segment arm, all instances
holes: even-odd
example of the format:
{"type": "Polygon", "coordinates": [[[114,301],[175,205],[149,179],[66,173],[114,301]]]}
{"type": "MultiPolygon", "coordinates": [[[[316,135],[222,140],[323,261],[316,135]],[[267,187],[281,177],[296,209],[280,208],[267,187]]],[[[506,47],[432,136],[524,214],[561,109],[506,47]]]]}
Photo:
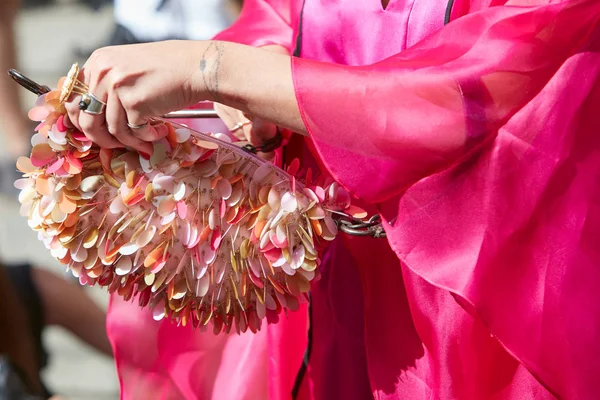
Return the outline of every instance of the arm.
{"type": "MultiPolygon", "coordinates": [[[[473,124],[468,136],[479,136],[499,125],[536,94],[590,32],[596,18],[586,8],[599,8],[590,1],[575,1],[571,7],[560,5],[525,8],[499,7],[468,17],[444,29],[437,35],[419,46],[373,65],[362,67],[351,67],[291,58],[231,43],[195,43],[195,53],[200,55],[199,67],[192,76],[190,90],[203,100],[214,100],[273,121],[300,133],[306,133],[307,127],[322,132],[310,122],[311,115],[305,115],[307,125],[301,120],[297,94],[304,111],[325,107],[331,120],[322,122],[331,127],[345,118],[358,125],[357,130],[370,132],[369,139],[378,141],[397,150],[416,147],[440,153],[450,153],[467,143],[467,126],[475,114],[465,115],[465,102],[469,102],[469,91],[485,92],[478,99],[485,114],[485,123],[473,124]],[[371,115],[378,114],[376,107],[386,106],[378,113],[395,114],[413,113],[424,107],[429,111],[437,110],[437,116],[399,121],[387,118],[399,131],[407,131],[405,135],[388,137],[385,127],[367,128],[375,121],[361,113],[349,114],[359,104],[371,115]],[[578,14],[584,19],[577,29],[567,27],[578,14]],[[479,25],[480,29],[476,34],[469,34],[473,25],[479,25]],[[440,129],[446,130],[448,135],[436,135],[440,129]],[[463,39],[458,45],[454,38],[458,35],[463,39]],[[520,24],[519,30],[509,29],[516,24],[520,24]],[[410,132],[419,132],[418,137],[411,136],[410,132]],[[520,34],[519,41],[513,40],[516,34],[520,34]],[[489,47],[492,42],[495,47],[492,52],[489,47]]],[[[335,138],[336,144],[343,148],[354,148],[355,135],[335,138]]],[[[318,138],[328,141],[324,134],[318,138]]]]}
{"type": "MultiPolygon", "coordinates": [[[[498,128],[536,95],[570,56],[591,40],[600,12],[600,3],[593,0],[575,0],[550,5],[523,7],[494,7],[462,18],[450,24],[421,44],[377,64],[363,67],[350,67],[297,59],[244,45],[217,41],[201,42],[170,42],[100,50],[86,66],[91,92],[105,99],[119,98],[123,107],[120,118],[136,125],[144,123],[148,118],[188,106],[202,100],[213,100],[301,133],[309,132],[333,175],[356,195],[371,201],[379,201],[397,194],[418,180],[461,161],[479,146],[494,138],[498,128]],[[359,184],[350,185],[344,176],[349,165],[360,171],[359,184]],[[175,62],[163,54],[182,55],[175,62]]],[[[100,136],[99,119],[79,113],[74,100],[68,108],[71,117],[85,119],[79,124],[92,139],[104,145],[120,145],[111,135],[100,136]]],[[[107,106],[107,122],[116,126],[119,121],[107,106]]],[[[139,131],[133,133],[137,138],[152,141],[155,137],[139,131]]],[[[116,135],[123,143],[132,136],[124,131],[116,131],[116,135]]]]}
{"type": "Polygon", "coordinates": [[[280,126],[300,133],[305,132],[304,125],[300,116],[293,86],[290,57],[282,52],[275,52],[268,49],[258,49],[234,43],[214,41],[207,44],[203,42],[195,43],[197,53],[201,54],[197,69],[192,73],[189,91],[198,94],[198,100],[211,100],[240,110],[245,113],[269,120],[280,126]],[[237,68],[236,65],[244,65],[244,68],[237,68]]]}
{"type": "Polygon", "coordinates": [[[499,128],[541,91],[568,59],[595,40],[600,6],[597,2],[586,0],[532,7],[495,7],[464,17],[442,29],[439,33],[409,50],[376,64],[363,67],[349,67],[293,58],[291,72],[284,60],[257,55],[245,68],[234,73],[227,69],[237,61],[228,59],[228,50],[223,51],[221,64],[223,78],[234,83],[221,83],[219,97],[239,108],[267,118],[298,132],[310,132],[324,161],[336,179],[347,186],[355,194],[375,203],[400,193],[415,182],[461,161],[494,138],[499,128]],[[295,98],[291,98],[290,79],[293,80],[295,98]],[[303,123],[299,124],[299,113],[303,123]]]}
{"type": "MultiPolygon", "coordinates": [[[[293,45],[293,31],[291,24],[290,2],[285,0],[249,0],[244,2],[241,14],[235,23],[229,28],[216,36],[215,40],[234,42],[260,48],[289,56],[293,45]]],[[[233,134],[241,140],[246,140],[255,145],[260,145],[273,137],[277,131],[277,127],[273,124],[246,114],[234,108],[215,103],[214,107],[220,117],[233,134]],[[244,123],[242,127],[235,129],[240,123],[244,123]]],[[[261,154],[262,158],[271,159],[275,156],[272,152],[268,154],[261,154]]]]}
{"type": "MultiPolygon", "coordinates": [[[[166,134],[165,130],[160,131],[150,126],[134,131],[127,128],[126,121],[136,125],[142,125],[150,115],[154,116],[195,104],[202,98],[190,94],[187,89],[183,94],[181,88],[189,88],[189,76],[199,68],[199,60],[194,53],[205,54],[207,42],[172,42],[168,43],[155,43],[142,46],[124,46],[101,49],[93,54],[85,65],[81,79],[90,85],[92,93],[104,101],[110,100],[107,92],[115,91],[128,92],[127,100],[118,95],[112,96],[126,103],[111,101],[116,107],[107,107],[105,120],[82,114],[78,109],[78,97],[67,103],[70,122],[103,147],[112,148],[126,146],[134,147],[143,153],[150,153],[152,148],[147,142],[158,139],[166,134]],[[149,91],[152,95],[168,100],[167,104],[150,104],[150,100],[140,104],[139,99],[148,96],[149,91]],[[143,78],[152,74],[151,64],[155,66],[154,71],[161,70],[162,76],[151,78],[145,83],[143,78]],[[173,65],[189,65],[191,68],[173,68],[173,65]],[[117,63],[122,67],[129,65],[134,68],[115,68],[117,63]],[[142,85],[147,86],[145,90],[130,90],[139,89],[142,85]],[[182,57],[164,57],[165,53],[170,56],[178,55],[182,57]],[[138,88],[131,87],[133,83],[139,84],[138,88]],[[140,107],[144,110],[133,110],[140,107]]],[[[249,0],[244,2],[242,12],[236,23],[215,37],[217,40],[241,43],[281,54],[288,54],[293,42],[293,31],[290,24],[290,0],[249,0]]],[[[261,129],[262,133],[257,132],[248,125],[243,128],[246,137],[256,136],[256,141],[263,142],[262,137],[272,135],[274,129],[261,129]]],[[[225,118],[229,128],[246,119],[239,111],[230,110],[231,118],[225,118]]]]}

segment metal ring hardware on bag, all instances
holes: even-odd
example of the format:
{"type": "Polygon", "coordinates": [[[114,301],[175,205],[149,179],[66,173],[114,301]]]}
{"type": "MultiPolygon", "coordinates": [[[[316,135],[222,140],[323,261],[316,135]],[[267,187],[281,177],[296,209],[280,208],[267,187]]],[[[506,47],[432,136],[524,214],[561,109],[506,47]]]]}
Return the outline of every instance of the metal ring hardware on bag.
{"type": "MultiPolygon", "coordinates": [[[[386,234],[383,228],[380,215],[376,214],[366,221],[340,215],[335,220],[340,230],[345,233],[352,236],[370,236],[374,238],[386,238],[386,234]]],[[[39,96],[48,93],[51,89],[47,86],[39,84],[16,70],[12,69],[7,72],[17,83],[29,91],[39,96]]],[[[215,110],[201,110],[187,109],[169,113],[160,117],[167,119],[192,118],[209,118],[214,119],[219,118],[215,110]]],[[[250,153],[264,152],[265,153],[273,151],[282,145],[283,137],[279,129],[277,129],[277,133],[273,138],[258,146],[254,146],[249,144],[242,147],[250,153]]]]}

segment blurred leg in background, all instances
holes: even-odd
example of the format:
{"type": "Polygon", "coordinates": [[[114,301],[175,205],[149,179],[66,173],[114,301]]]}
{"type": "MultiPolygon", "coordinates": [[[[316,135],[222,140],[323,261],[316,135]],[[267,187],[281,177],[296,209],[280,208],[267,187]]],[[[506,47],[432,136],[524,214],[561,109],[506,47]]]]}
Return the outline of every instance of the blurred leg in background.
{"type": "MultiPolygon", "coordinates": [[[[28,263],[2,267],[3,289],[12,296],[12,304],[9,311],[18,315],[16,324],[20,324],[27,329],[20,339],[6,339],[16,347],[21,348],[18,352],[19,357],[18,367],[27,371],[27,376],[33,376],[41,383],[39,376],[40,371],[47,365],[48,355],[42,340],[43,331],[46,326],[57,325],[69,331],[100,352],[108,356],[113,355],[106,333],[105,323],[106,319],[105,314],[95,302],[88,297],[86,293],[74,284],[69,282],[53,273],[43,269],[31,267],[28,263]]],[[[27,378],[33,385],[37,384],[35,379],[27,378]]],[[[42,383],[43,392],[50,395],[42,383]]]]}
{"type": "MultiPolygon", "coordinates": [[[[19,265],[10,268],[11,275],[27,290],[18,291],[22,300],[29,305],[28,310],[34,310],[34,316],[39,317],[40,321],[33,321],[34,329],[41,333],[42,324],[46,323],[59,325],[69,330],[91,345],[106,354],[110,354],[110,347],[105,333],[104,324],[105,316],[98,306],[78,287],[47,271],[34,269],[27,265],[19,265]],[[41,299],[41,305],[35,305],[32,297],[41,299]],[[46,317],[45,322],[41,317],[42,312],[46,317]]],[[[0,15],[0,104],[0,123],[4,153],[6,159],[2,166],[2,185],[5,193],[13,193],[8,189],[18,177],[14,163],[17,157],[28,153],[30,144],[29,140],[32,126],[22,110],[19,95],[19,87],[8,76],[5,71],[16,66],[17,62],[14,29],[15,20],[21,4],[21,0],[3,0],[3,6],[0,15]]]]}
{"type": "Polygon", "coordinates": [[[112,350],[106,334],[106,314],[86,293],[77,283],[71,283],[53,273],[40,268],[31,268],[32,280],[39,294],[44,314],[44,325],[57,325],[69,331],[94,348],[108,356],[112,356],[112,350]]]}
{"type": "MultiPolygon", "coordinates": [[[[99,351],[107,355],[111,355],[111,349],[105,331],[105,314],[95,302],[78,286],[46,270],[32,267],[28,264],[7,265],[5,272],[11,282],[12,286],[26,318],[35,352],[36,362],[39,368],[43,368],[47,361],[47,355],[43,347],[41,337],[43,328],[48,325],[62,326],[99,351]]],[[[3,0],[0,22],[0,131],[3,146],[0,179],[3,193],[11,195],[15,193],[12,189],[13,181],[19,177],[15,167],[15,161],[19,156],[28,154],[30,147],[30,138],[33,128],[21,106],[20,95],[20,87],[14,83],[6,73],[9,69],[17,67],[17,53],[15,35],[15,21],[21,6],[42,6],[51,3],[47,1],[32,2],[27,0],[23,5],[22,0],[3,0]]]]}
{"type": "Polygon", "coordinates": [[[18,396],[22,396],[26,393],[46,399],[50,395],[43,384],[40,375],[40,371],[42,367],[39,346],[39,337],[31,326],[27,308],[20,299],[19,290],[13,283],[13,279],[4,267],[0,264],[0,357],[3,357],[3,378],[0,382],[0,397],[9,399],[18,396]],[[8,369],[12,373],[7,376],[8,369]]]}

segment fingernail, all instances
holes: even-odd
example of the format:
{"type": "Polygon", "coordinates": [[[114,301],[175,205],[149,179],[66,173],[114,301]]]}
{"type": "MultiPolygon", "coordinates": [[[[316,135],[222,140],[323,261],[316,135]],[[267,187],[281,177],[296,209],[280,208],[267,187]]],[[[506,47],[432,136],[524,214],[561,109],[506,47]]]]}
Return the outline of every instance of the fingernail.
{"type": "Polygon", "coordinates": [[[151,158],[150,154],[143,152],[139,151],[141,152],[139,152],[142,157],[147,160],[150,160],[150,156],[151,158]]]}

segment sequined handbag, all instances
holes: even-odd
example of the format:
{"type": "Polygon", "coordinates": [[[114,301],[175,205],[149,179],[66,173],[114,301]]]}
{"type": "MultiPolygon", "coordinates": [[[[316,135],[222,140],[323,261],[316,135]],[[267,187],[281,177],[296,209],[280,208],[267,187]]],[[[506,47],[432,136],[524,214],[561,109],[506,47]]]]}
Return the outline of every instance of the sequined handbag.
{"type": "Polygon", "coordinates": [[[204,329],[211,323],[214,333],[260,329],[263,320],[276,321],[279,313],[286,309],[295,310],[306,298],[311,282],[319,277],[319,250],[338,233],[337,217],[364,218],[367,213],[352,205],[349,193],[330,179],[314,179],[310,170],[302,174],[302,182],[298,181],[299,165],[296,159],[284,170],[248,152],[243,143],[232,143],[227,135],[201,133],[184,126],[157,120],[167,126],[169,135],[155,144],[152,156],[147,160],[135,151],[101,149],[80,132],[64,125],[65,112],[60,90],[44,91],[29,113],[30,119],[40,122],[32,139],[32,156],[19,158],[17,166],[24,176],[14,184],[20,191],[21,214],[52,254],[85,285],[101,285],[129,300],[134,298],[143,307],[150,307],[156,320],[168,317],[183,325],[189,324],[204,329]]]}

